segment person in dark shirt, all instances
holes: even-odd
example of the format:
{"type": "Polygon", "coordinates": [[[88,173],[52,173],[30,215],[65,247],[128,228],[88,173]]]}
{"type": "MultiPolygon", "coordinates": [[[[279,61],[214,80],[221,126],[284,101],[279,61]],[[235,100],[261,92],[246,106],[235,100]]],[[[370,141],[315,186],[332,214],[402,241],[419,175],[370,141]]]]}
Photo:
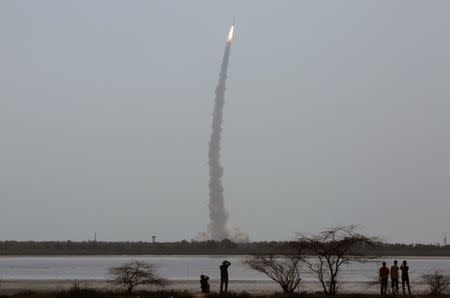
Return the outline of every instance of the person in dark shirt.
{"type": "Polygon", "coordinates": [[[380,289],[381,295],[386,295],[389,273],[390,272],[388,267],[386,266],[386,262],[383,262],[383,266],[379,269],[379,273],[380,289]]]}
{"type": "Polygon", "coordinates": [[[393,266],[391,266],[390,271],[391,278],[392,294],[398,295],[399,285],[399,269],[397,260],[395,260],[393,266]]]}
{"type": "Polygon", "coordinates": [[[411,293],[409,279],[409,266],[407,266],[407,264],[406,260],[404,260],[400,268],[400,269],[402,272],[401,277],[402,281],[402,285],[403,295],[406,295],[405,290],[405,285],[406,285],[408,289],[408,293],[411,297],[411,293]]]}
{"type": "Polygon", "coordinates": [[[208,281],[209,279],[209,277],[205,275],[201,275],[200,278],[201,292],[204,293],[209,293],[210,291],[210,285],[208,281]]]}
{"type": "Polygon", "coordinates": [[[226,260],[225,259],[220,267],[221,276],[220,289],[220,293],[227,293],[228,287],[228,267],[232,264],[226,260]]]}

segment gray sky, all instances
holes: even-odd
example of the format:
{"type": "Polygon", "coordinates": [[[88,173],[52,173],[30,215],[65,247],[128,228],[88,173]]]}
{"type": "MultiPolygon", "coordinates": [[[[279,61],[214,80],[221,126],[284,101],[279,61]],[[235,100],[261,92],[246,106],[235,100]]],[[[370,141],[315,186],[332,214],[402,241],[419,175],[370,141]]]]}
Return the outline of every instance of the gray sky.
{"type": "Polygon", "coordinates": [[[316,232],[325,227],[338,224],[360,224],[365,231],[390,241],[413,242],[441,242],[445,230],[450,231],[450,117],[450,1],[93,1],[11,1],[0,1],[0,239],[77,240],[92,239],[95,230],[100,240],[145,240],[155,233],[163,241],[190,239],[208,224],[208,180],[207,153],[215,88],[229,24],[236,18],[235,41],[232,48],[224,116],[223,154],[225,198],[231,222],[250,234],[252,240],[282,240],[291,238],[294,232],[316,232]]]}

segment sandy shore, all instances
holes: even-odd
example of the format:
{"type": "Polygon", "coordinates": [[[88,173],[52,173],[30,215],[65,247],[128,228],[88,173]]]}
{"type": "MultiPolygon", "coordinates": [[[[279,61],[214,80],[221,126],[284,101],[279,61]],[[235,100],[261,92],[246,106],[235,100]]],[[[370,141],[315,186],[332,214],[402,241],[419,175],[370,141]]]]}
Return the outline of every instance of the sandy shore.
{"type": "MultiPolygon", "coordinates": [[[[89,288],[93,288],[101,290],[105,290],[118,289],[118,287],[110,285],[104,280],[14,280],[4,280],[0,282],[0,294],[12,294],[23,290],[44,291],[50,291],[70,289],[77,282],[80,287],[89,288]]],[[[271,281],[253,281],[243,280],[235,281],[231,280],[229,284],[229,290],[235,292],[240,292],[244,291],[254,294],[281,292],[279,286],[275,283],[271,281]]],[[[374,294],[378,293],[379,289],[378,285],[371,285],[366,282],[347,282],[341,284],[341,293],[367,293],[374,294]]],[[[186,280],[171,280],[169,285],[164,289],[185,290],[195,293],[200,291],[198,281],[186,280]]],[[[321,291],[321,285],[317,282],[307,282],[302,284],[301,291],[314,292],[321,291]]],[[[412,290],[415,294],[426,290],[423,284],[413,283],[412,290]]],[[[211,291],[218,291],[219,287],[218,281],[211,281],[211,291]]]]}

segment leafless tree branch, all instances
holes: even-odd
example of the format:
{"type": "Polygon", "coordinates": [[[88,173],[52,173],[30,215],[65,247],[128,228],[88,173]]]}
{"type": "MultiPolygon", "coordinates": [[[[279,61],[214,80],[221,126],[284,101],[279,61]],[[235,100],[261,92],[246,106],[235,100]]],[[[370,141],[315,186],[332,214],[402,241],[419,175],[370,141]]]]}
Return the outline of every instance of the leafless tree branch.
{"type": "Polygon", "coordinates": [[[322,286],[325,295],[334,296],[337,294],[338,286],[338,278],[342,265],[349,264],[351,261],[364,262],[370,257],[363,257],[360,251],[366,246],[371,245],[378,239],[365,236],[357,232],[357,226],[352,225],[350,226],[340,226],[329,228],[319,234],[315,235],[297,234],[297,240],[292,245],[312,256],[312,259],[304,259],[309,269],[316,274],[322,286]]]}
{"type": "Polygon", "coordinates": [[[160,277],[156,275],[155,271],[155,267],[151,264],[143,262],[137,261],[131,261],[120,266],[109,268],[109,274],[114,278],[108,282],[116,285],[120,285],[124,287],[129,294],[136,286],[141,285],[152,285],[163,286],[167,284],[167,280],[160,277]]]}
{"type": "Polygon", "coordinates": [[[278,283],[285,293],[292,293],[299,287],[301,280],[300,275],[303,262],[303,255],[301,250],[289,247],[271,254],[261,254],[249,256],[245,261],[248,266],[252,269],[266,274],[269,278],[278,283]]]}

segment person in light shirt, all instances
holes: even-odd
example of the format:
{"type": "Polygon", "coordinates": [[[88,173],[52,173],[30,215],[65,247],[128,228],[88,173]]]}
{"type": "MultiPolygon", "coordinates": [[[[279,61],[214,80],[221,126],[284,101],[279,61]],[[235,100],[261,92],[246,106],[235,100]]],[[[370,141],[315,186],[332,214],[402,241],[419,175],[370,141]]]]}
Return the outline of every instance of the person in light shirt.
{"type": "Polygon", "coordinates": [[[399,287],[399,269],[397,260],[395,260],[393,266],[391,266],[390,271],[391,280],[392,294],[398,295],[399,287]]]}

